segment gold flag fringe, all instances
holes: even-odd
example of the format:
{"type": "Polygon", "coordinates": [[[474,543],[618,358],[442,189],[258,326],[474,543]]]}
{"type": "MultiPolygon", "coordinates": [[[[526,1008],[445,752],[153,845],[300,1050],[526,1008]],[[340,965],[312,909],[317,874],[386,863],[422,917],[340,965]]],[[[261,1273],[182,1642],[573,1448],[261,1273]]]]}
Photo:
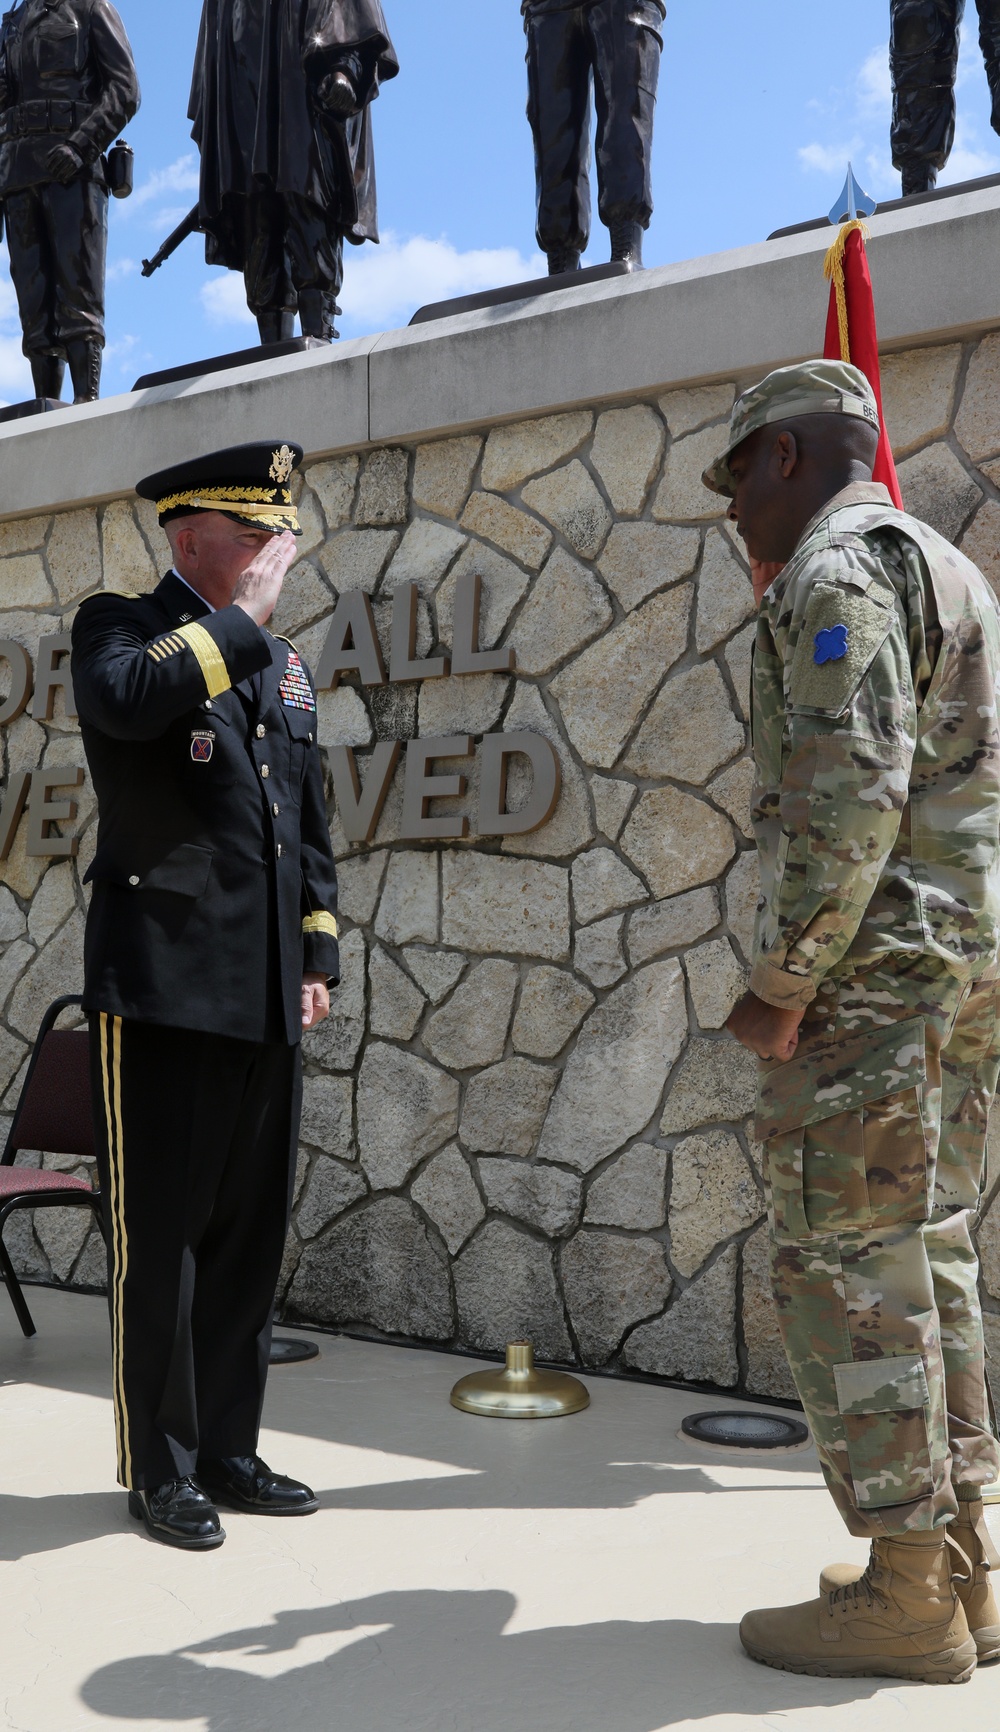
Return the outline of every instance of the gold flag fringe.
{"type": "Polygon", "coordinates": [[[836,298],[841,361],[851,363],[849,326],[843,261],[847,240],[853,232],[858,231],[865,242],[870,238],[870,232],[866,224],[860,219],[853,219],[842,226],[835,241],[826,254],[824,262],[824,278],[833,282],[836,298]]]}

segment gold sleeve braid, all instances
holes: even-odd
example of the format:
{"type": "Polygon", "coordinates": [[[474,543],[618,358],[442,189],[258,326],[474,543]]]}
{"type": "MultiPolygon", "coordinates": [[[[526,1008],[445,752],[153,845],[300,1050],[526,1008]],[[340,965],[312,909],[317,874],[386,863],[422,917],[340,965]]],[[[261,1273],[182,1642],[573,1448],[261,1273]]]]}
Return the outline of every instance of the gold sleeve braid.
{"type": "Polygon", "coordinates": [[[303,935],[322,934],[337,938],[338,934],[337,922],[334,917],[325,911],[321,911],[310,915],[304,918],[302,926],[303,935]]]}
{"type": "Polygon", "coordinates": [[[193,622],[156,640],[147,647],[146,653],[155,661],[162,662],[186,649],[194,654],[205,681],[207,696],[212,699],[231,687],[231,679],[224,660],[213,638],[200,624],[193,622]]]}

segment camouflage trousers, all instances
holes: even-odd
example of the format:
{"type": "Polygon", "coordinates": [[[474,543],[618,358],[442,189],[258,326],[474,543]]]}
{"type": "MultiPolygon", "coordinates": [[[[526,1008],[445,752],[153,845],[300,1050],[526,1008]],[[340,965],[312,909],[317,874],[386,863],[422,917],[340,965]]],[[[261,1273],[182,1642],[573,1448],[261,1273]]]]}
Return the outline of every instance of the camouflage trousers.
{"type": "Polygon", "coordinates": [[[1000,1068],[1000,987],[996,981],[964,982],[933,958],[923,956],[826,982],[803,1020],[797,1056],[787,1063],[761,1066],[757,1132],[764,1144],[770,1221],[772,1286],[787,1357],[815,1439],[829,1489],[850,1531],[861,1538],[940,1526],[957,1513],[956,1483],[991,1483],[997,1476],[1000,1454],[990,1426],[977,1258],[970,1233],[984,1177],[987,1116],[1000,1068]]]}

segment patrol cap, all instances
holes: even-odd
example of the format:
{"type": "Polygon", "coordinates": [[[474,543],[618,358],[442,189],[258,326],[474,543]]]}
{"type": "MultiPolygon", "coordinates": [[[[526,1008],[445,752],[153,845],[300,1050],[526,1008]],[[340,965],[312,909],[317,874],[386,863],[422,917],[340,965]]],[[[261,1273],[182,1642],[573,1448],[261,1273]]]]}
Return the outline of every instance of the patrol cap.
{"type": "Polygon", "coordinates": [[[275,533],[290,531],[297,535],[302,533],[289,485],[293,473],[303,459],[303,448],[294,442],[268,439],[227,448],[166,469],[140,481],[135,489],[139,497],[155,502],[161,527],[173,519],[202,511],[218,511],[239,523],[275,533]]]}
{"type": "Polygon", "coordinates": [[[743,393],[733,407],[728,446],[719,458],[702,473],[703,484],[713,492],[733,497],[736,485],[727,463],[730,456],[743,441],[762,427],[811,414],[841,414],[863,419],[879,431],[879,416],[874,393],[865,375],[855,366],[841,361],[817,359],[771,371],[763,380],[743,393]]]}

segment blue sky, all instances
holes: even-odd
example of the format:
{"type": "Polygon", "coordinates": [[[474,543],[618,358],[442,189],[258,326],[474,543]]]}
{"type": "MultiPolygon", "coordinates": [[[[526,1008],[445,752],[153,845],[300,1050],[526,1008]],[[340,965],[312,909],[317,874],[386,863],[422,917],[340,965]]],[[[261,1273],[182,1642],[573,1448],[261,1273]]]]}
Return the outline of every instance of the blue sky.
{"type": "MultiPolygon", "coordinates": [[[[878,197],[899,196],[888,149],[888,0],[669,0],[654,169],[657,206],[646,247],[647,264],[663,264],[763,239],[773,228],[825,212],[842,186],[849,155],[865,187],[878,197]]],[[[523,34],[518,0],[383,0],[403,69],[374,108],[383,245],[349,250],[342,331],[348,338],[403,325],[420,303],[536,274],[531,143],[524,112],[523,34]]],[[[138,268],[196,199],[197,164],[185,116],[201,0],[120,0],[143,86],[143,106],[127,136],[135,148],[137,193],[128,203],[112,204],[105,396],[129,388],[138,373],[255,342],[238,276],[206,268],[197,236],[151,281],[142,281],[138,268]]],[[[1000,140],[993,133],[973,14],[963,42],[958,139],[944,181],[1000,170],[1000,140]]],[[[4,255],[0,268],[0,401],[31,394],[4,255]]],[[[597,226],[589,263],[606,258],[606,231],[597,226]]]]}

